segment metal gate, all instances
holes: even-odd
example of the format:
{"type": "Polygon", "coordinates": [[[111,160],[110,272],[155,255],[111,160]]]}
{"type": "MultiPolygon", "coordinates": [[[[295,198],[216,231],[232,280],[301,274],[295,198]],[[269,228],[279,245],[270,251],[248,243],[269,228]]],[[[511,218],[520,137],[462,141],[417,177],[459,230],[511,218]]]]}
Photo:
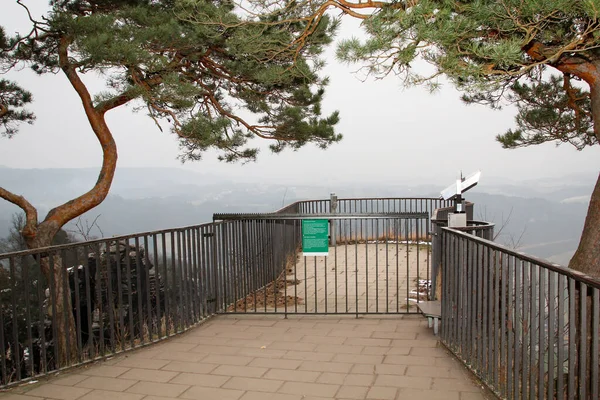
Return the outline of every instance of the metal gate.
{"type": "Polygon", "coordinates": [[[429,213],[372,213],[368,214],[215,214],[214,221],[222,221],[221,239],[222,249],[216,260],[218,279],[217,300],[225,313],[338,314],[404,314],[417,312],[416,303],[428,299],[430,263],[429,213]],[[307,256],[302,253],[302,220],[328,220],[329,230],[328,256],[307,256]]]}

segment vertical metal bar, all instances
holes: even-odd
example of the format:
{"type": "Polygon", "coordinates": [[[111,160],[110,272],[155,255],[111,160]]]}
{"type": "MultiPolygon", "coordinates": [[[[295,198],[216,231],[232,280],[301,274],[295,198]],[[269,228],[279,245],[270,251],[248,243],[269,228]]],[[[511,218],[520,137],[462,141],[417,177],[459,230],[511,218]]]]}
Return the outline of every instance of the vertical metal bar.
{"type": "Polygon", "coordinates": [[[579,399],[586,399],[587,387],[588,384],[587,379],[587,335],[587,284],[580,282],[579,300],[580,322],[579,365],[579,399]]]}
{"type": "Polygon", "coordinates": [[[590,360],[591,364],[591,373],[590,377],[591,383],[591,398],[596,399],[600,398],[599,387],[599,338],[600,334],[599,330],[600,324],[600,290],[594,287],[592,297],[592,320],[590,336],[592,341],[591,346],[590,360]]]}
{"type": "MultiPolygon", "coordinates": [[[[164,286],[165,290],[164,295],[164,309],[165,331],[165,336],[168,337],[170,330],[170,326],[172,319],[172,315],[170,305],[170,297],[171,289],[169,285],[169,273],[168,268],[167,243],[166,232],[161,233],[161,242],[162,258],[163,272],[164,286]]],[[[162,327],[162,320],[161,323],[161,329],[162,327]]]]}
{"type": "Polygon", "coordinates": [[[399,279],[399,256],[400,254],[399,249],[399,245],[401,234],[401,230],[400,221],[397,217],[395,220],[394,218],[395,236],[395,241],[396,247],[395,251],[396,267],[396,289],[395,293],[396,301],[396,313],[399,313],[399,300],[400,296],[399,279]]]}
{"type": "Polygon", "coordinates": [[[12,317],[12,331],[13,336],[12,345],[12,350],[11,354],[13,358],[17,381],[21,380],[21,359],[20,344],[18,335],[19,315],[17,309],[17,299],[18,283],[16,275],[16,269],[13,256],[9,260],[11,296],[12,306],[11,305],[12,317]]]}
{"type": "Polygon", "coordinates": [[[523,275],[523,262],[519,259],[515,258],[514,262],[515,268],[515,314],[513,322],[513,328],[515,332],[515,364],[513,370],[514,370],[515,380],[514,392],[513,396],[515,399],[519,397],[520,390],[523,385],[523,381],[521,378],[521,356],[523,347],[525,347],[524,343],[523,328],[523,313],[522,311],[524,307],[522,302],[523,288],[521,284],[521,278],[523,275]]]}
{"type": "MultiPolygon", "coordinates": [[[[4,313],[0,311],[0,359],[2,382],[3,385],[8,384],[6,361],[6,356],[7,352],[5,346],[5,340],[4,333],[5,329],[4,322],[4,313]]],[[[43,301],[40,295],[40,290],[38,289],[38,296],[40,300],[40,316],[44,316],[42,307],[43,301]]],[[[42,327],[40,335],[42,337],[44,337],[43,323],[41,323],[42,327]]],[[[14,262],[13,257],[9,257],[9,265],[14,262]]],[[[41,286],[41,282],[38,281],[38,288],[41,286]]],[[[45,355],[42,360],[44,360],[43,365],[45,365],[45,355]]],[[[39,259],[39,254],[37,254],[37,255],[39,259]]],[[[5,288],[9,290],[9,287],[5,288]]],[[[11,285],[9,283],[7,286],[11,285]]]]}
{"type": "Polygon", "coordinates": [[[127,286],[127,290],[128,306],[127,311],[128,315],[129,329],[130,347],[134,348],[135,343],[134,324],[134,320],[133,316],[134,312],[133,307],[133,288],[131,272],[131,264],[130,249],[129,240],[127,239],[122,242],[125,247],[124,254],[126,264],[127,286]]]}
{"type": "Polygon", "coordinates": [[[110,351],[115,354],[116,350],[116,340],[115,335],[116,329],[116,325],[114,311],[115,313],[114,294],[114,289],[112,279],[113,279],[111,247],[110,245],[110,241],[105,241],[104,245],[106,249],[106,258],[107,280],[107,295],[108,305],[109,329],[110,351]]]}
{"type": "Polygon", "coordinates": [[[315,307],[314,312],[317,313],[318,311],[318,286],[317,274],[318,276],[317,269],[317,256],[313,256],[314,266],[314,299],[315,307]]]}
{"type": "MultiPolygon", "coordinates": [[[[388,236],[390,233],[390,220],[385,218],[384,223],[384,228],[386,232],[385,249],[385,291],[386,295],[385,300],[385,310],[386,314],[389,313],[389,241],[390,241],[388,236]]],[[[388,199],[388,210],[389,212],[390,204],[388,199]]]]}
{"type": "MultiPolygon", "coordinates": [[[[104,308],[102,292],[103,287],[102,284],[102,262],[101,245],[99,241],[95,246],[96,258],[95,262],[96,266],[95,278],[96,282],[96,294],[97,298],[96,303],[96,309],[98,310],[99,342],[99,347],[100,355],[104,357],[105,353],[104,322],[103,316],[104,314],[104,308]]],[[[70,309],[69,312],[73,312],[70,309]]]]}
{"type": "MultiPolygon", "coordinates": [[[[66,261],[66,257],[65,250],[61,250],[60,255],[60,264],[62,280],[61,280],[63,296],[62,300],[63,302],[63,312],[64,332],[67,333],[65,338],[65,342],[67,354],[69,354],[72,345],[75,345],[70,343],[71,340],[69,332],[70,326],[69,327],[70,317],[72,314],[72,309],[69,309],[68,304],[69,296],[70,289],[69,291],[68,273],[66,261]]],[[[69,356],[67,363],[68,366],[72,361],[69,356]]],[[[90,349],[90,355],[92,355],[92,349],[90,349]]]]}
{"type": "Polygon", "coordinates": [[[175,318],[174,333],[180,332],[182,327],[184,324],[184,319],[182,307],[183,294],[182,293],[182,248],[180,231],[178,230],[172,232],[172,236],[173,246],[172,250],[173,258],[173,280],[172,278],[174,293],[174,310],[175,318]]]}
{"type": "Polygon", "coordinates": [[[507,284],[507,268],[505,267],[507,255],[500,251],[496,251],[496,257],[497,273],[495,278],[496,282],[496,310],[497,314],[496,319],[496,346],[499,347],[499,353],[496,357],[497,364],[497,384],[503,394],[506,395],[506,380],[508,379],[507,362],[507,357],[506,353],[507,349],[506,312],[506,304],[508,300],[506,293],[507,284]],[[501,372],[504,378],[502,382],[500,374],[501,372]]]}
{"type": "Polygon", "coordinates": [[[143,288],[141,282],[141,274],[143,271],[143,267],[140,255],[140,249],[139,238],[137,235],[134,239],[135,253],[135,278],[137,297],[137,307],[138,317],[139,335],[140,343],[143,344],[145,343],[144,332],[144,323],[143,304],[144,300],[143,295],[143,288]]]}
{"type": "Polygon", "coordinates": [[[150,269],[151,263],[149,257],[149,245],[148,236],[144,234],[143,238],[144,244],[144,260],[143,265],[145,280],[145,284],[147,316],[148,338],[149,342],[153,342],[153,321],[151,301],[150,269]]]}
{"type": "MultiPolygon", "coordinates": [[[[121,247],[120,241],[115,241],[115,261],[116,267],[117,301],[117,310],[119,318],[119,334],[120,338],[121,350],[124,351],[126,342],[126,328],[125,317],[124,310],[125,312],[125,307],[123,303],[123,279],[122,275],[121,252],[121,247]]],[[[79,284],[77,280],[75,286],[77,290],[79,284]]],[[[128,307],[128,313],[130,310],[128,307]]]]}
{"type": "Polygon", "coordinates": [[[523,295],[523,311],[521,323],[522,339],[522,365],[523,365],[521,377],[521,395],[523,399],[527,398],[528,394],[529,377],[531,374],[531,370],[532,366],[529,362],[530,345],[529,344],[532,333],[530,330],[530,320],[532,317],[529,312],[531,299],[530,301],[531,272],[526,262],[521,261],[523,277],[522,291],[523,295]]]}
{"type": "Polygon", "coordinates": [[[83,352],[81,316],[82,312],[81,307],[81,300],[80,287],[81,283],[79,275],[80,275],[79,261],[79,255],[77,251],[75,251],[75,264],[73,267],[73,279],[75,299],[75,304],[73,304],[75,311],[75,326],[77,338],[77,357],[79,362],[83,361],[82,360],[83,352]]]}
{"type": "Polygon", "coordinates": [[[90,355],[93,348],[93,333],[92,328],[93,324],[91,303],[93,294],[90,285],[90,274],[91,276],[89,269],[90,267],[89,260],[83,264],[84,268],[84,273],[85,293],[86,303],[87,329],[88,339],[87,344],[90,355]]]}
{"type": "Polygon", "coordinates": [[[339,245],[339,233],[341,232],[342,224],[341,225],[342,220],[337,219],[338,224],[335,232],[337,236],[336,241],[334,248],[334,306],[334,310],[337,315],[338,312],[338,258],[337,253],[339,245]]]}
{"type": "MultiPolygon", "coordinates": [[[[406,290],[406,302],[405,304],[406,312],[408,312],[410,304],[409,305],[410,291],[410,263],[409,240],[409,234],[408,219],[405,219],[404,222],[405,230],[404,235],[405,233],[406,256],[406,283],[407,281],[406,290]]],[[[406,198],[405,201],[406,204],[406,198]]]]}
{"type": "Polygon", "coordinates": [[[484,293],[486,293],[485,288],[485,283],[481,244],[477,243],[475,249],[475,254],[477,266],[477,345],[477,364],[479,373],[483,375],[483,371],[485,370],[485,365],[484,360],[485,354],[483,349],[483,345],[485,336],[485,319],[486,315],[485,310],[486,310],[484,301],[485,299],[484,293]]]}
{"type": "Polygon", "coordinates": [[[556,355],[555,338],[557,336],[556,321],[556,306],[555,302],[556,290],[555,286],[556,284],[556,272],[547,270],[548,280],[548,324],[547,335],[548,339],[547,356],[548,363],[547,374],[547,398],[554,399],[555,377],[559,375],[555,373],[555,367],[554,363],[556,355]]]}
{"type": "MultiPolygon", "coordinates": [[[[369,258],[368,252],[369,244],[369,238],[368,231],[366,235],[365,246],[365,312],[368,313],[369,307],[369,282],[368,278],[369,264],[368,262],[369,258]]],[[[365,229],[368,230],[368,220],[365,220],[365,229]]]]}
{"type": "MultiPolygon", "coordinates": [[[[293,221],[294,227],[294,233],[298,236],[295,241],[300,243],[300,238],[301,232],[300,234],[301,221],[299,220],[295,220],[293,221]]],[[[298,299],[297,295],[298,285],[300,283],[296,283],[295,285],[294,283],[294,295],[295,299],[294,304],[294,312],[298,314],[298,299]]],[[[297,279],[297,267],[298,261],[296,257],[294,260],[294,278],[297,279]]]]}
{"type": "Polygon", "coordinates": [[[577,298],[576,291],[575,279],[571,278],[568,278],[569,308],[569,337],[568,342],[569,346],[568,355],[568,399],[573,399],[575,396],[575,392],[576,388],[575,383],[576,371],[575,367],[576,363],[576,340],[577,336],[576,315],[576,302],[577,298]]]}
{"type": "Polygon", "coordinates": [[[200,246],[201,253],[200,257],[199,272],[198,276],[199,280],[198,284],[199,294],[202,312],[201,315],[201,319],[207,318],[209,314],[207,302],[207,290],[208,266],[210,263],[208,257],[207,244],[204,239],[208,236],[206,225],[199,227],[198,236],[198,246],[200,246]]]}
{"type": "Polygon", "coordinates": [[[539,368],[536,361],[536,350],[538,343],[538,336],[536,336],[536,323],[539,319],[537,314],[538,310],[538,297],[537,299],[539,280],[537,270],[537,266],[529,262],[531,278],[530,316],[529,327],[529,336],[530,340],[529,353],[530,361],[529,365],[531,370],[529,374],[529,399],[535,399],[536,379],[535,371],[537,366],[539,368]]]}
{"type": "Polygon", "coordinates": [[[344,244],[345,254],[344,258],[345,268],[344,274],[345,284],[345,311],[347,314],[349,310],[348,287],[348,241],[351,240],[351,226],[352,220],[346,220],[346,223],[344,225],[344,244]],[[346,227],[347,225],[350,232],[346,233],[346,227]]]}
{"type": "MultiPolygon", "coordinates": [[[[375,228],[377,233],[375,239],[375,312],[378,313],[379,311],[379,253],[379,219],[375,219],[375,228]]],[[[367,291],[368,289],[368,283],[367,285],[367,291]]],[[[379,205],[378,207],[377,206],[379,212],[379,205]]]]}
{"type": "MultiPolygon", "coordinates": [[[[356,233],[355,242],[355,248],[354,252],[355,256],[355,308],[356,318],[358,318],[359,307],[358,296],[358,233],[356,228],[355,230],[355,235],[356,233]]],[[[362,219],[360,223],[361,227],[361,237],[362,235],[362,219]]],[[[358,220],[354,220],[356,224],[357,226],[358,224],[358,220]]]]}
{"type": "Polygon", "coordinates": [[[24,290],[25,298],[25,320],[27,336],[27,346],[29,354],[28,358],[29,364],[29,376],[35,376],[34,361],[34,351],[32,330],[31,309],[30,299],[31,293],[30,291],[32,283],[29,277],[29,259],[25,260],[24,258],[30,256],[25,256],[21,258],[22,279],[25,291],[24,290]]]}
{"type": "Polygon", "coordinates": [[[516,345],[515,344],[515,337],[514,333],[515,323],[516,308],[514,299],[516,290],[514,273],[516,260],[514,256],[508,256],[507,254],[506,267],[508,279],[505,283],[507,290],[506,304],[507,318],[506,324],[507,340],[507,351],[506,380],[507,381],[506,390],[504,394],[507,397],[513,396],[517,373],[515,360],[514,358],[516,345]]]}
{"type": "MultiPolygon", "coordinates": [[[[43,274],[39,274],[37,282],[37,298],[39,307],[38,312],[40,317],[38,323],[38,336],[40,339],[41,346],[40,373],[47,373],[47,362],[46,339],[45,331],[46,327],[45,320],[46,310],[44,307],[44,300],[45,298],[43,289],[43,281],[44,279],[43,274]]],[[[6,382],[4,358],[5,350],[4,346],[3,327],[1,313],[0,314],[0,344],[3,356],[0,357],[2,360],[2,366],[3,382],[6,382]]],[[[39,269],[42,266],[40,253],[36,253],[35,256],[36,263],[39,269]]]]}
{"type": "Polygon", "coordinates": [[[536,266],[539,273],[539,283],[538,306],[539,319],[538,320],[538,332],[539,336],[538,341],[538,381],[537,385],[538,395],[538,399],[543,400],[546,394],[545,388],[544,388],[546,343],[545,338],[546,309],[545,278],[545,269],[538,266],[536,266]]]}
{"type": "Polygon", "coordinates": [[[566,332],[565,319],[565,282],[567,278],[560,274],[558,276],[558,319],[557,342],[558,351],[557,358],[557,397],[564,397],[564,369],[565,357],[564,350],[565,345],[564,341],[566,332]]]}
{"type": "Polygon", "coordinates": [[[162,330],[161,301],[161,285],[160,264],[158,248],[159,247],[158,238],[156,233],[152,235],[153,251],[153,267],[154,271],[155,291],[155,308],[156,330],[156,336],[159,341],[162,337],[162,330]]]}
{"type": "Polygon", "coordinates": [[[488,312],[489,308],[488,305],[490,302],[489,296],[491,292],[489,285],[489,266],[485,261],[485,256],[487,253],[486,249],[482,247],[480,256],[482,257],[481,264],[482,262],[483,280],[483,300],[482,307],[483,315],[482,348],[484,346],[482,362],[482,373],[487,381],[489,378],[489,368],[491,364],[489,353],[491,350],[489,343],[488,326],[488,321],[491,317],[488,312]]]}

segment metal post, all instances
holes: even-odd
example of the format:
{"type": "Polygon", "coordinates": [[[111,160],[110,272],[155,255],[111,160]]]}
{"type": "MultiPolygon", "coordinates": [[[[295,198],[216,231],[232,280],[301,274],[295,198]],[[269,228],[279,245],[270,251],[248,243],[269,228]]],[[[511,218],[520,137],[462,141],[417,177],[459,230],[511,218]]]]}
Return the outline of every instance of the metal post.
{"type": "MultiPolygon", "coordinates": [[[[331,246],[335,247],[337,242],[335,224],[335,220],[330,220],[330,242],[331,246]]],[[[333,214],[337,213],[338,207],[338,199],[336,194],[331,192],[330,197],[330,212],[333,214]]]]}

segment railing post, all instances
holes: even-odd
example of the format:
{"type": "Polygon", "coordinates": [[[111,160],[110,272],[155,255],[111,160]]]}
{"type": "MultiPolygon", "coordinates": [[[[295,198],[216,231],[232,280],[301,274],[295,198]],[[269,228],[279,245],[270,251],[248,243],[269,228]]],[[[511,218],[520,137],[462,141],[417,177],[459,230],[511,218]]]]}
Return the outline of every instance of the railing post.
{"type": "MultiPolygon", "coordinates": [[[[330,220],[330,242],[331,246],[335,247],[337,244],[337,242],[335,220],[330,220]]],[[[337,213],[338,207],[338,201],[337,196],[335,193],[331,193],[330,196],[330,210],[331,214],[333,214],[337,213]]]]}

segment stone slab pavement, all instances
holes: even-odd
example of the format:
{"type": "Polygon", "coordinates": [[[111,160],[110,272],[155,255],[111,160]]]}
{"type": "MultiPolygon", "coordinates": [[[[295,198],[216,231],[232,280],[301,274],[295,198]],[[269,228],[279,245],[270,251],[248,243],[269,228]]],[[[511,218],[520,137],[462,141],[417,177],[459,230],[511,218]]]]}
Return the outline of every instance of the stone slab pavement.
{"type": "Polygon", "coordinates": [[[0,393],[0,400],[36,400],[45,399],[68,400],[158,400],[181,399],[216,400],[292,400],[359,399],[480,400],[493,398],[456,359],[451,356],[427,327],[427,321],[421,316],[412,315],[356,318],[335,316],[291,316],[285,319],[280,315],[226,315],[213,318],[183,334],[145,348],[72,370],[0,393]]]}

